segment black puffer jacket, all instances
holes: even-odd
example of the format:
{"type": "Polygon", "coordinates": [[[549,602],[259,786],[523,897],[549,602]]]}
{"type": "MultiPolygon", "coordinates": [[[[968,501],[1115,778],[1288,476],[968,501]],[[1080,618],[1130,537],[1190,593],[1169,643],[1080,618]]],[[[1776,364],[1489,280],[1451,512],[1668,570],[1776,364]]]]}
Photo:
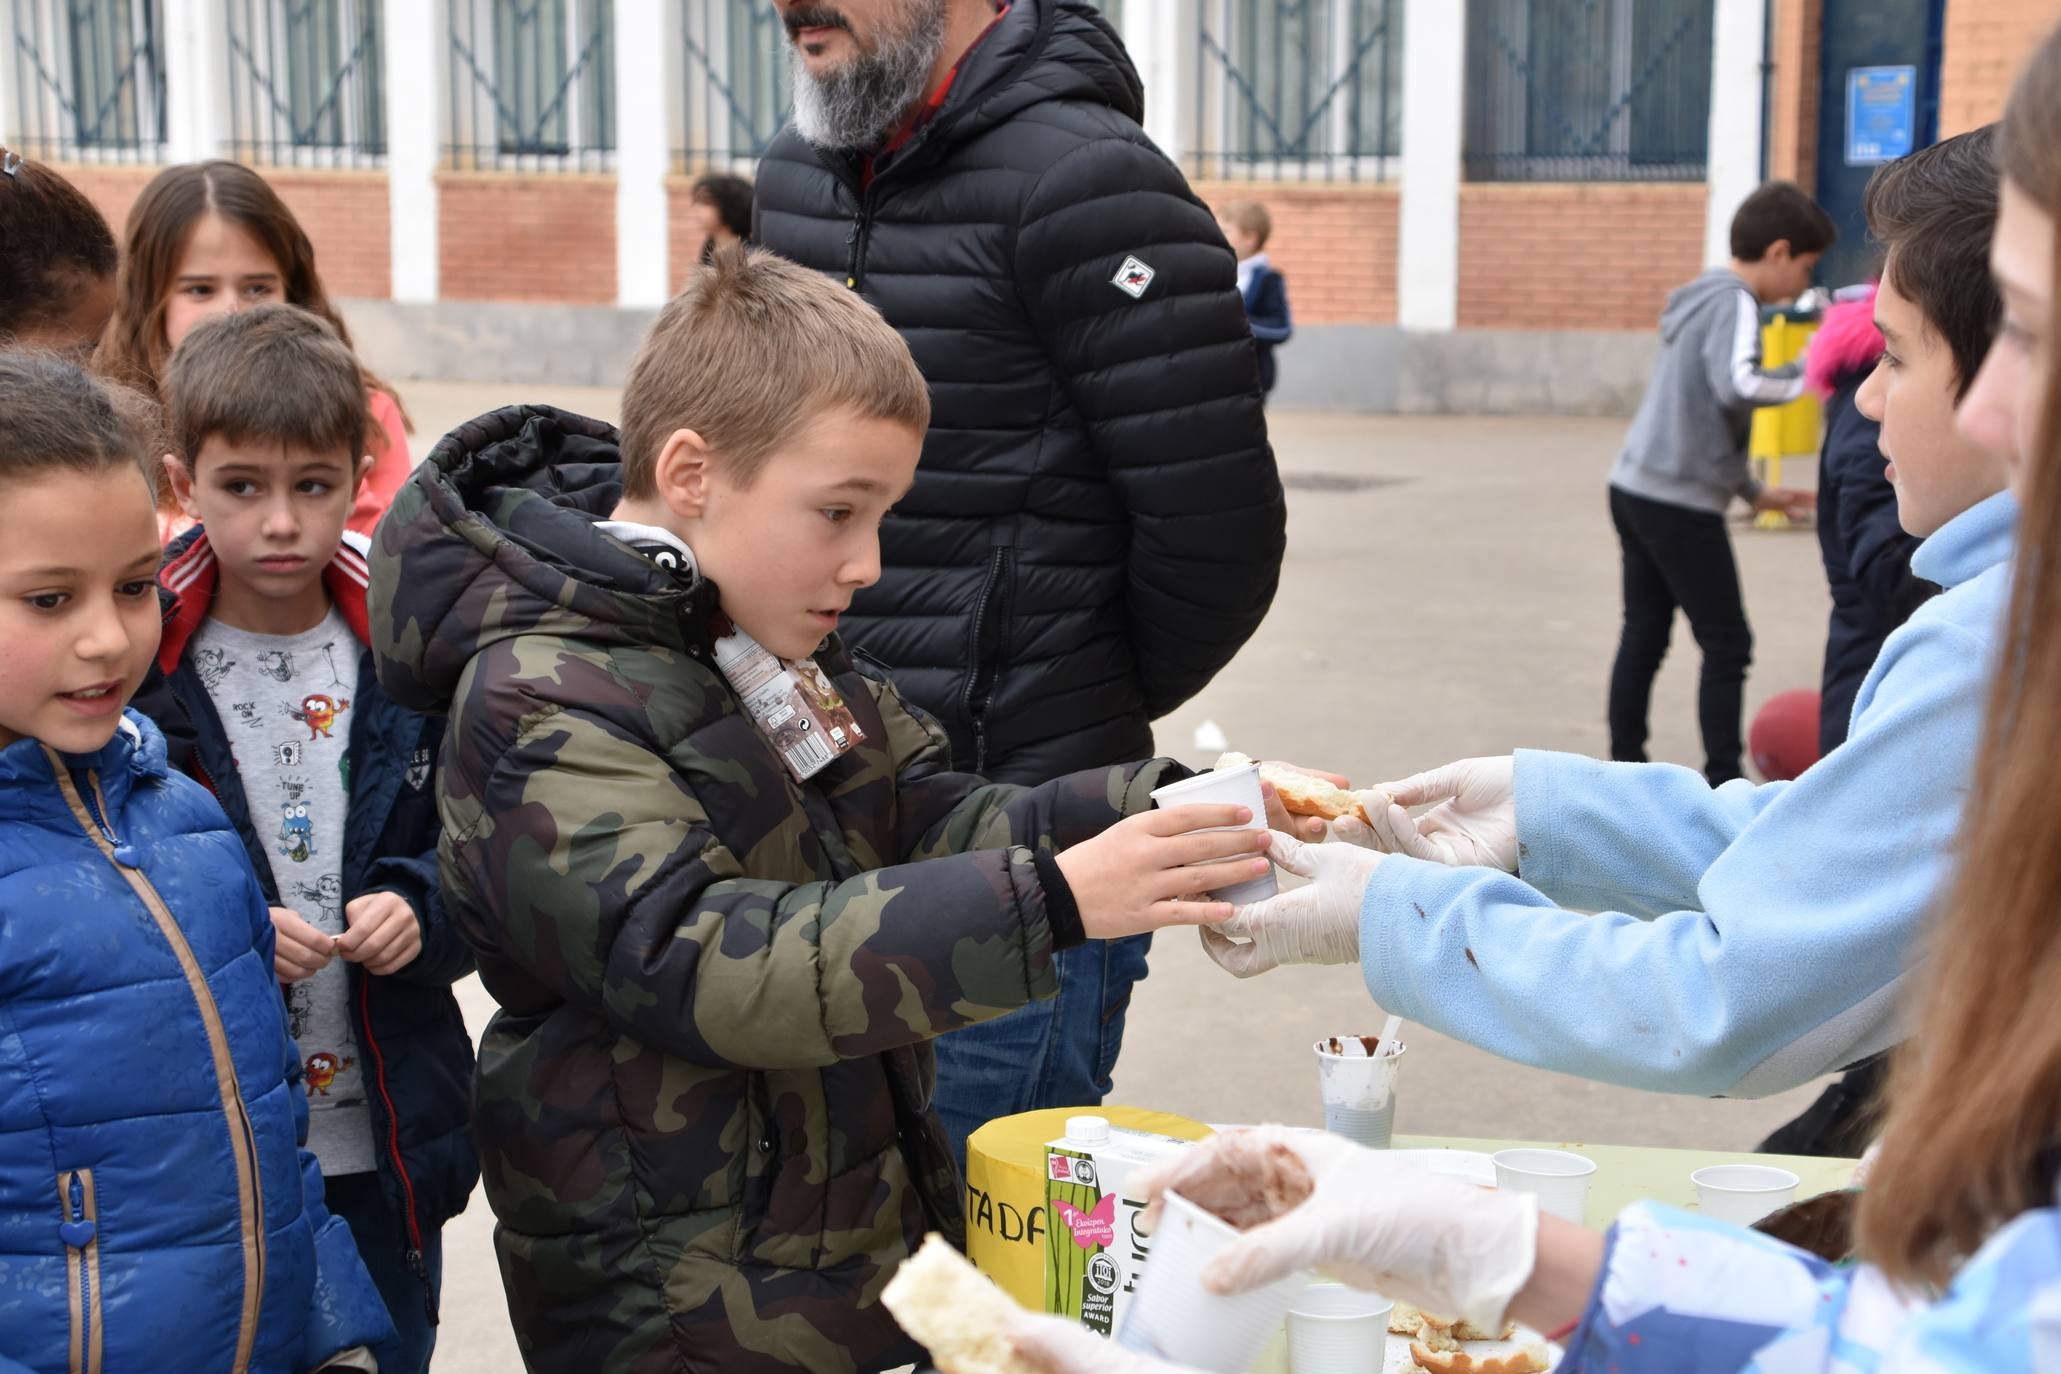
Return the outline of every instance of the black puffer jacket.
{"type": "Polygon", "coordinates": [[[766,247],[850,282],[900,330],[932,388],[934,413],[916,486],[883,530],[884,577],[856,602],[845,633],[947,726],[959,764],[1000,780],[1031,782],[1153,753],[1149,722],[1197,693],[1255,631],[1273,598],[1284,544],[1284,503],[1265,427],[1253,345],[1230,254],[1209,212],[1141,131],[1141,82],[1113,32],[1083,0],[1019,0],[968,57],[939,114],[864,183],[859,159],[814,151],[790,126],[759,167],[755,238],[766,247]]]}

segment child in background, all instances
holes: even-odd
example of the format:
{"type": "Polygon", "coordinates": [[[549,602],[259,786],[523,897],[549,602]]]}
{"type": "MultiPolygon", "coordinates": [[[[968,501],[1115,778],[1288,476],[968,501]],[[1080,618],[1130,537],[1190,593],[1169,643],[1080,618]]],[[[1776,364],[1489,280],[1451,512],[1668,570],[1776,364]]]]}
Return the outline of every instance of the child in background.
{"type": "Polygon", "coordinates": [[[308,1123],[298,1064],[272,974],[275,935],[240,843],[202,787],[168,770],[158,729],[123,706],[148,671],[160,632],[149,406],[50,356],[0,353],[0,485],[0,633],[8,647],[0,684],[0,1000],[0,1271],[7,1273],[0,1347],[3,1374],[172,1369],[248,1370],[255,1374],[375,1368],[366,1347],[391,1332],[345,1226],[327,1213],[315,1158],[297,1146],[308,1123]]]}
{"type": "MultiPolygon", "coordinates": [[[[279,302],[301,307],[323,318],[347,347],[351,338],[317,273],[312,244],[291,211],[257,172],[233,162],[215,161],[167,168],[147,185],[129,215],[113,318],[93,363],[101,374],[157,397],[167,358],[197,324],[216,315],[279,302]]],[[[373,422],[368,449],[373,461],[354,497],[348,528],[368,536],[413,465],[408,443],[409,422],[395,392],[360,365],[373,422]]],[[[167,542],[190,526],[176,510],[167,509],[161,519],[167,542]]]]}
{"type": "Polygon", "coordinates": [[[290,306],[266,306],[200,322],[172,356],[163,378],[174,447],[165,464],[181,508],[198,526],[172,546],[160,580],[177,598],[157,659],[195,736],[193,773],[216,794],[251,858],[270,909],[289,1025],[306,1064],[310,1147],[322,1164],[328,1209],[348,1223],[398,1332],[375,1348],[382,1374],[425,1374],[433,1347],[441,1270],[440,1226],[463,1208],[479,1173],[470,1133],[471,1046],[450,986],[472,970],[470,954],[446,918],[437,880],[434,767],[441,725],[396,706],[380,688],[364,645],[366,568],[362,543],[344,529],[362,467],[368,413],[359,365],[323,320],[290,306]]]}
{"type": "Polygon", "coordinates": [[[1608,716],[1613,760],[1645,762],[1651,690],[1668,645],[1675,610],[1682,609],[1703,655],[1698,712],[1709,780],[1714,785],[1741,776],[1742,699],[1752,640],[1724,514],[1737,497],[1757,511],[1800,511],[1812,504],[1809,493],[1764,488],[1752,475],[1746,448],[1754,409],[1794,402],[1804,391],[1801,364],[1767,370],[1761,363],[1761,306],[1795,298],[1807,287],[1818,260],[1836,239],[1836,228],[1823,210],[1794,184],[1774,181],[1750,195],[1732,220],[1732,264],[1711,270],[1671,294],[1660,323],[1662,347],[1656,370],[1610,478],[1610,510],[1622,547],[1624,619],[1610,686],[1608,716]]]}
{"type": "Polygon", "coordinates": [[[117,255],[112,235],[100,212],[72,185],[50,169],[0,147],[0,301],[0,345],[41,349],[84,361],[97,344],[113,308],[117,255]]]}
{"type": "Polygon", "coordinates": [[[1294,329],[1283,275],[1272,267],[1264,250],[1271,236],[1271,218],[1265,207],[1257,202],[1241,201],[1225,204],[1218,221],[1237,259],[1238,286],[1248,314],[1255,342],[1263,395],[1272,393],[1277,379],[1275,347],[1290,340],[1294,329]]]}
{"type": "Polygon", "coordinates": [[[1165,760],[1082,773],[1031,789],[949,772],[945,735],[883,679],[859,668],[833,632],[854,593],[880,577],[879,523],[912,484],[929,417],[929,390],[900,337],[856,292],[775,255],[730,249],[690,279],[647,336],[623,392],[623,429],[533,405],[486,414],[442,440],[379,528],[372,602],[381,681],[406,706],[450,714],[441,784],[444,889],[502,1009],[484,1038],[477,1096],[488,1195],[517,1338],[531,1369],[884,1369],[917,1357],[876,1295],[928,1229],[964,1237],[963,1183],[931,1101],[931,1038],[1056,993],[1055,951],[1098,939],[1228,917],[1223,902],[1179,901],[1266,872],[1264,832],[1196,830],[1240,823],[1241,807],[1150,809],[1152,789],[1187,772],[1165,760]],[[842,701],[837,710],[793,684],[821,672],[842,701]]]}
{"type": "Polygon", "coordinates": [[[707,265],[717,252],[748,240],[751,229],[754,201],[754,187],[750,180],[736,175],[708,174],[699,178],[692,186],[685,218],[685,227],[692,260],[698,267],[707,265]]]}

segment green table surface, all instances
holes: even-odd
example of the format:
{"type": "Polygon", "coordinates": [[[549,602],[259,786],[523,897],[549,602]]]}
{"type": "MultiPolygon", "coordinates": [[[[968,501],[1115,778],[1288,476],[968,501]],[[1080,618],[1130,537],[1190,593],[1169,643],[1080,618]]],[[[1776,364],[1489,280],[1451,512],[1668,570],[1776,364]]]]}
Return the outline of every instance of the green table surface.
{"type": "MultiPolygon", "coordinates": [[[[1568,1150],[1592,1159],[1598,1166],[1591,1183],[1586,1220],[1592,1226],[1604,1230],[1625,1207],[1636,1201],[1650,1200],[1693,1210],[1696,1190],[1689,1175],[1695,1170],[1714,1164],[1761,1164],[1787,1169],[1799,1176],[1798,1199],[1845,1188],[1851,1181],[1857,1160],[1601,1144],[1582,1141],[1521,1141],[1397,1135],[1392,1143],[1399,1149],[1452,1149],[1490,1154],[1507,1148],[1540,1147],[1568,1150]]],[[[1287,1374],[1285,1337],[1277,1336],[1252,1368],[1252,1374],[1287,1374]]]]}

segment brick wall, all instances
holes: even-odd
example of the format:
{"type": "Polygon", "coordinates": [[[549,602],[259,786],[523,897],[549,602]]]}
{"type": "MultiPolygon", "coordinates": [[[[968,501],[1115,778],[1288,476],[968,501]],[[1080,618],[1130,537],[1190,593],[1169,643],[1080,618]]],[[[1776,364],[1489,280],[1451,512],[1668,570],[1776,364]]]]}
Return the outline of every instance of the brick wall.
{"type": "Polygon", "coordinates": [[[1238,200],[1257,200],[1267,207],[1273,222],[1273,236],[1266,249],[1272,264],[1286,276],[1294,318],[1298,324],[1393,324],[1396,319],[1396,295],[1399,195],[1394,185],[1283,185],[1271,183],[1197,182],[1192,189],[1211,206],[1238,200]]]}
{"type": "Polygon", "coordinates": [[[1815,189],[1822,78],[1821,38],[1823,22],[1823,0],[1777,0],[1771,36],[1769,167],[1772,178],[1793,181],[1809,190],[1815,189]]]}
{"type": "Polygon", "coordinates": [[[1703,183],[1683,184],[1468,184],[1461,189],[1458,322],[1461,328],[1653,330],[1668,292],[1701,271],[1707,194],[1703,183]]]}
{"type": "Polygon", "coordinates": [[[440,294],[445,299],[588,304],[612,304],[618,295],[615,233],[616,185],[614,177],[579,174],[444,173],[439,176],[440,294]]]}
{"type": "Polygon", "coordinates": [[[2014,77],[2037,43],[2061,21],[2061,0],[1948,0],[1944,38],[1940,132],[1943,137],[1969,130],[2000,117],[2014,77]]]}

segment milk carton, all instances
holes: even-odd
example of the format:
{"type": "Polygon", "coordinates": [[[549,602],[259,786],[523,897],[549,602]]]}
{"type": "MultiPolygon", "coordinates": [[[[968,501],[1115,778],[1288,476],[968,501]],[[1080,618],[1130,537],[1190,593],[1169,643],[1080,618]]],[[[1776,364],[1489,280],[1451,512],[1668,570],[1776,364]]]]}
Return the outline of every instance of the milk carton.
{"type": "Polygon", "coordinates": [[[1106,1337],[1118,1328],[1148,1258],[1149,1240],[1135,1229],[1145,1205],[1126,1184],[1143,1167],[1177,1153],[1193,1143],[1166,1136],[1111,1127],[1102,1116],[1069,1117],[1064,1138],[1048,1143],[1046,1158],[1046,1254],[1045,1311],[1069,1317],[1106,1337]]]}

